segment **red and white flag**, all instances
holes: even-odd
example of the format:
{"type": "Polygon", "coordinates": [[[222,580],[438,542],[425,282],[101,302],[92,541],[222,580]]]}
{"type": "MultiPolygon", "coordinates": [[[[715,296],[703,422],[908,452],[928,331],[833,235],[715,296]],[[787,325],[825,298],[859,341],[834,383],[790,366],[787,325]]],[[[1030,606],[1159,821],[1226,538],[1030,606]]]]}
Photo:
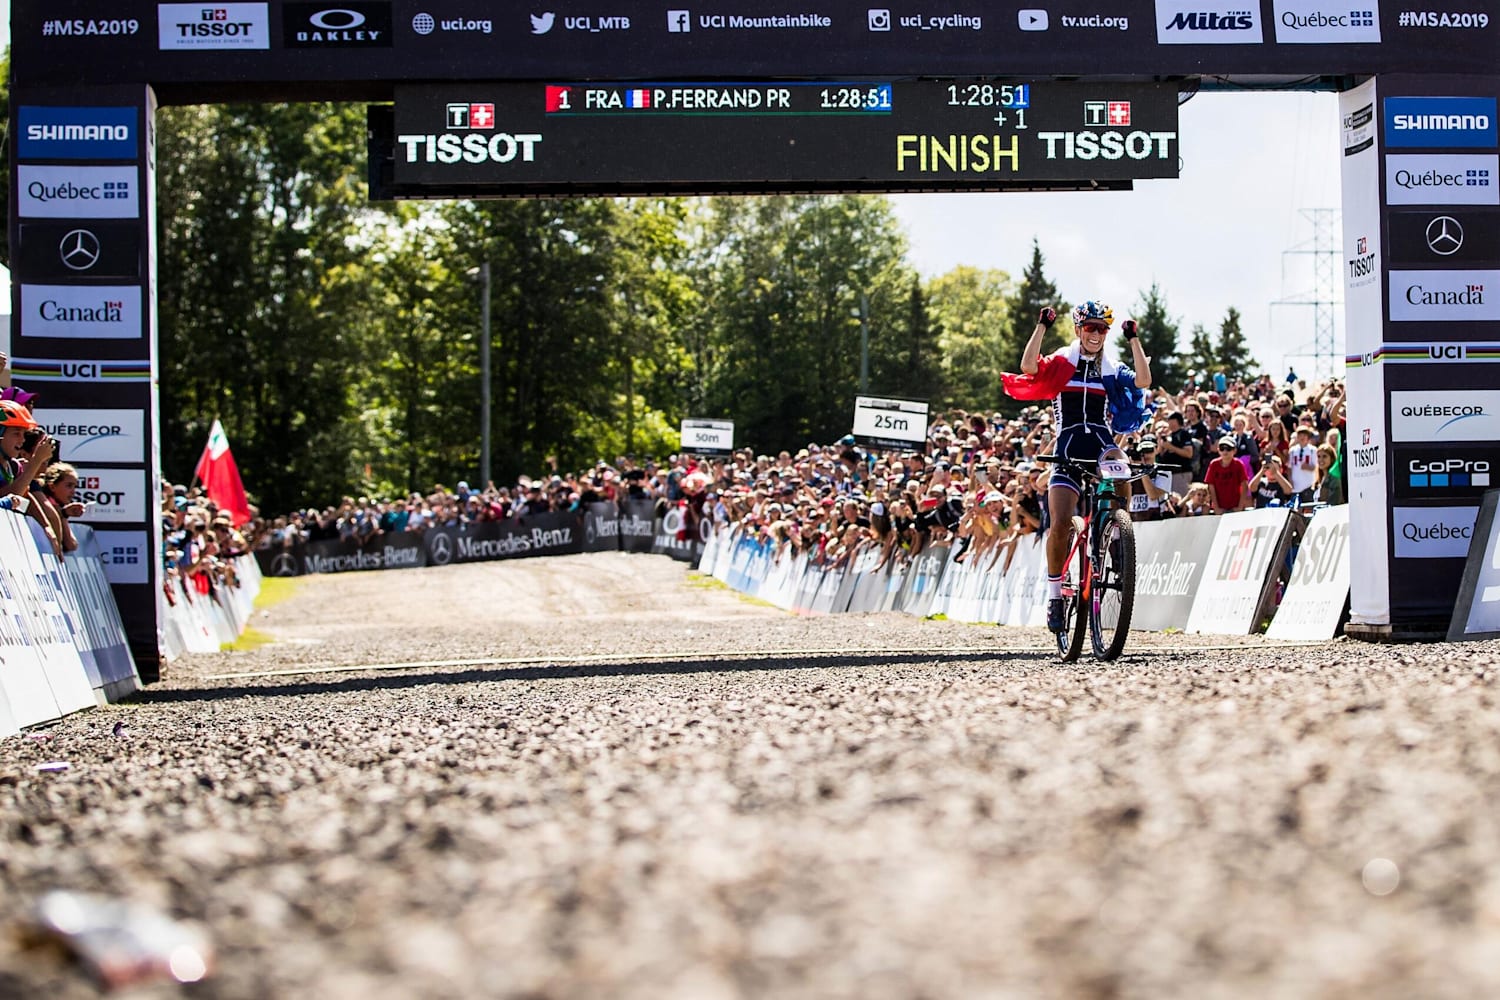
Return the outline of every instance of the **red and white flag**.
{"type": "Polygon", "coordinates": [[[239,472],[220,421],[216,419],[212,426],[209,438],[194,474],[203,484],[205,492],[221,511],[229,513],[233,524],[237,527],[251,520],[247,498],[239,472]]]}

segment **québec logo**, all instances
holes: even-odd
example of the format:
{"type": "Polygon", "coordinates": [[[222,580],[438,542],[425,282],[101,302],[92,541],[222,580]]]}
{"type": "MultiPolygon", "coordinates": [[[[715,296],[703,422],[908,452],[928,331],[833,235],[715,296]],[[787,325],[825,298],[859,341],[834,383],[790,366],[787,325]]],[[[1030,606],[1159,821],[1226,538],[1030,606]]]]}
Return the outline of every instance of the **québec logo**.
{"type": "Polygon", "coordinates": [[[555,21],[555,13],[550,11],[539,15],[534,14],[530,15],[531,29],[533,34],[547,34],[552,28],[555,21]]]}

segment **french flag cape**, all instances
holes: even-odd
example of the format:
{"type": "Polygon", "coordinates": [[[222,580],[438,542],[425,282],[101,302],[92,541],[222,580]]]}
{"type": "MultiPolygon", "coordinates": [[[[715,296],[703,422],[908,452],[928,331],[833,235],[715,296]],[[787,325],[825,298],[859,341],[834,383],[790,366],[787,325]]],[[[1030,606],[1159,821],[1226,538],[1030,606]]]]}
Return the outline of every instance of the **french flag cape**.
{"type": "MultiPolygon", "coordinates": [[[[1039,360],[1036,375],[1001,373],[1005,392],[1014,399],[1026,401],[1049,401],[1055,399],[1071,381],[1079,365],[1082,347],[1076,341],[1039,360]]],[[[1139,429],[1147,414],[1144,392],[1134,384],[1135,373],[1130,367],[1117,362],[1107,351],[1100,354],[1100,366],[1108,403],[1110,426],[1115,433],[1129,433],[1139,429]]]]}

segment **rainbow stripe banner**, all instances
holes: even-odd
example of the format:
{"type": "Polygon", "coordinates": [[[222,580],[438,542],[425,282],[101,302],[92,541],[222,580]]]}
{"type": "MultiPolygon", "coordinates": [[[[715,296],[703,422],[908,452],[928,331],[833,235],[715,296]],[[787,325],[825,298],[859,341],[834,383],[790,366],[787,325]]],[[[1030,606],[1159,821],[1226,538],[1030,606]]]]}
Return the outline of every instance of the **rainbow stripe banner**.
{"type": "Polygon", "coordinates": [[[1355,369],[1383,363],[1425,363],[1463,361],[1476,362],[1489,362],[1500,361],[1500,344],[1435,342],[1431,343],[1407,343],[1385,344],[1375,351],[1367,354],[1352,354],[1345,357],[1345,369],[1355,369]]]}

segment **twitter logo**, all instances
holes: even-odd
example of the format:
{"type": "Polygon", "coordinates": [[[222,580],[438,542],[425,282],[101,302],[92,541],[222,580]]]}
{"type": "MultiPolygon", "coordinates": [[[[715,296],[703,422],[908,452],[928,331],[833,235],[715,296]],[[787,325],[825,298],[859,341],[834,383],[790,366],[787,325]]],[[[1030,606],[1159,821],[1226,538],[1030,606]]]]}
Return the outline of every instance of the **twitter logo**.
{"type": "Polygon", "coordinates": [[[553,12],[547,12],[540,15],[530,15],[533,34],[544,34],[550,31],[554,25],[555,16],[553,12]]]}

